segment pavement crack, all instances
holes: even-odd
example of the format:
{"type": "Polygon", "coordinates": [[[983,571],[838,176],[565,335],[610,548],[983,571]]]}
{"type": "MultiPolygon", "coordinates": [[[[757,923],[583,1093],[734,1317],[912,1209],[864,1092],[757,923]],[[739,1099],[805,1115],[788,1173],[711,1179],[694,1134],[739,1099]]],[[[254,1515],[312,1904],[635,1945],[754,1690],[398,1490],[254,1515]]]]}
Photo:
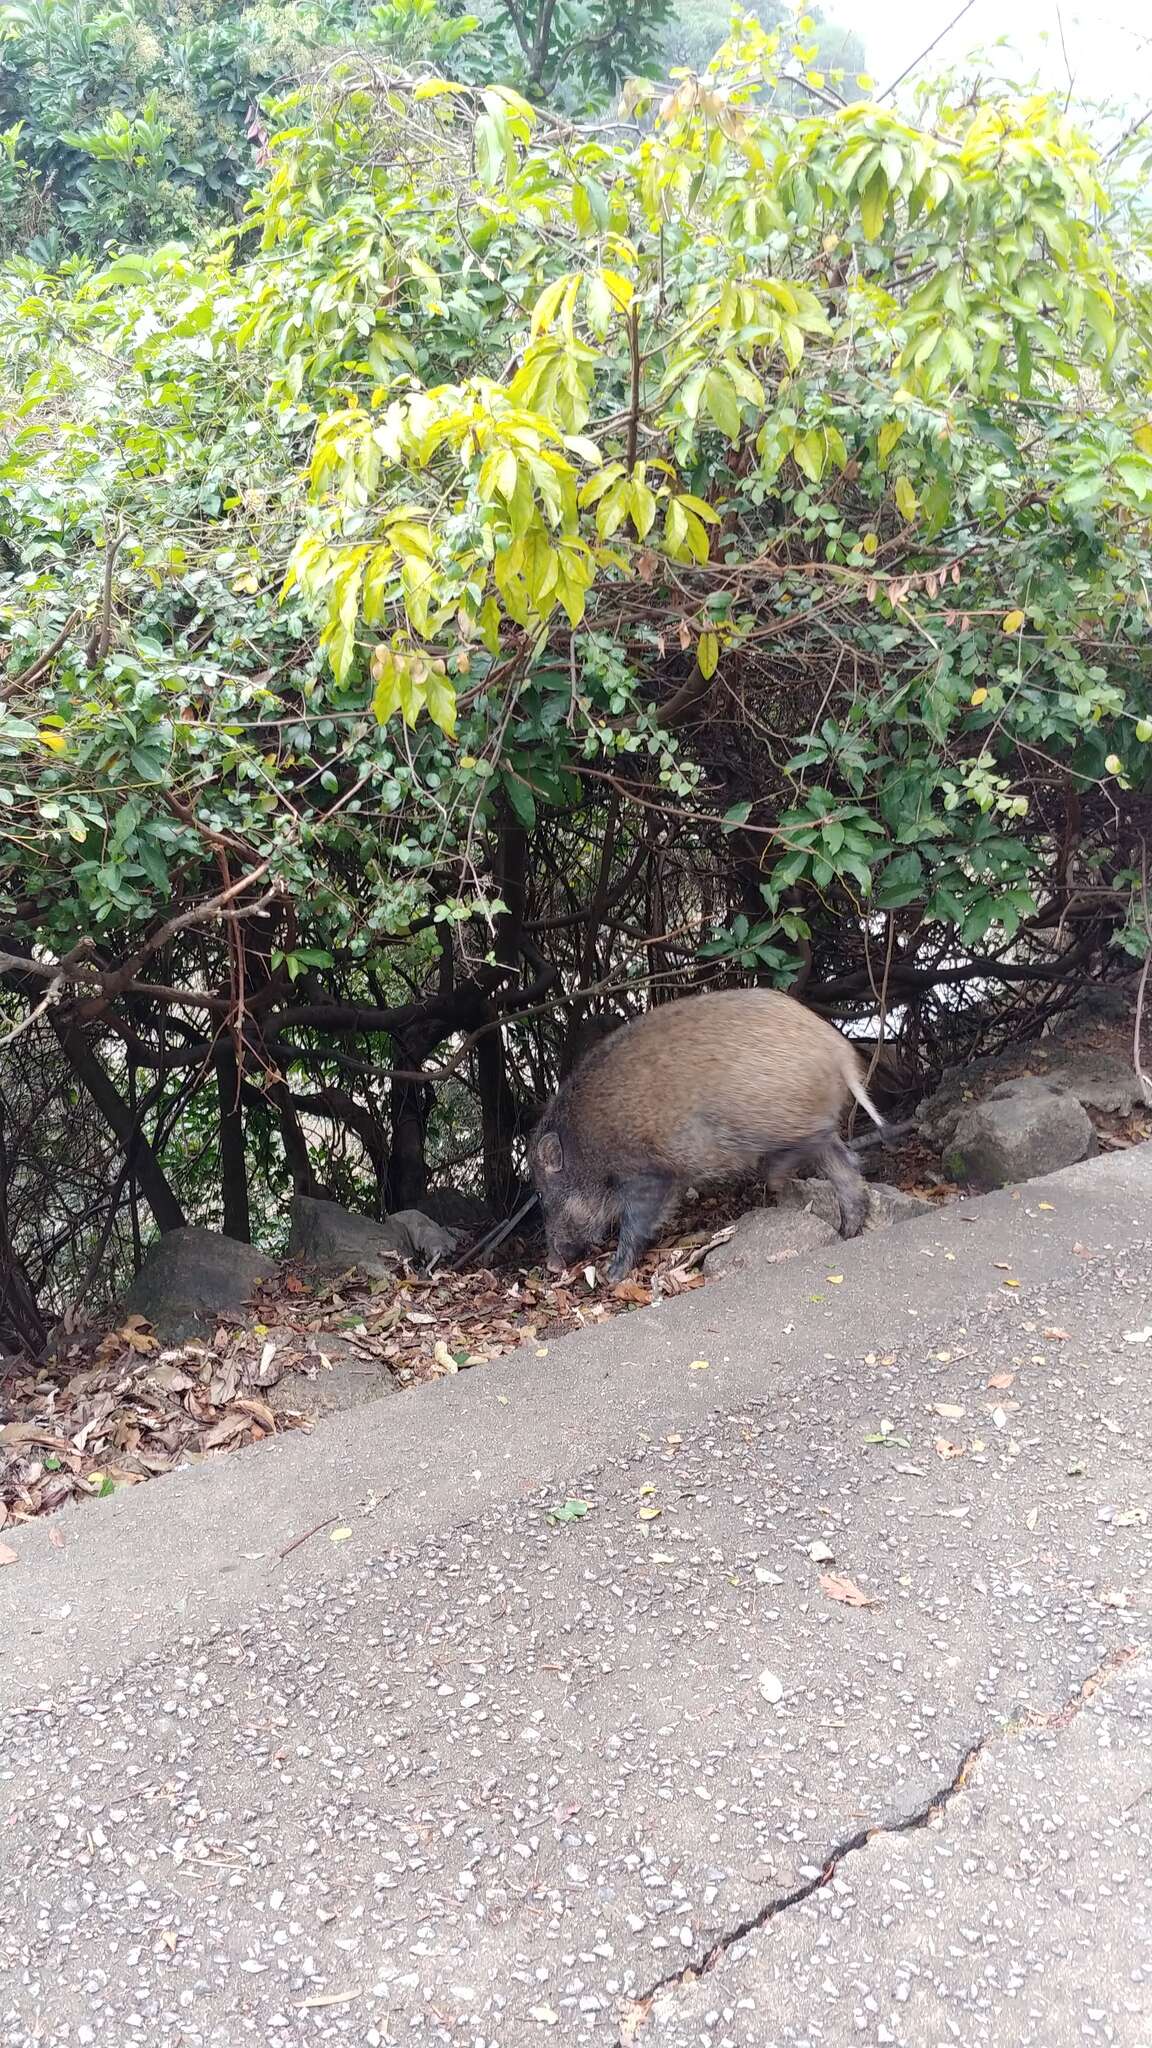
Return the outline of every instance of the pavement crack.
{"type": "Polygon", "coordinates": [[[764,1907],[721,1934],[697,1960],[658,1979],[648,1990],[625,2004],[615,2048],[631,2048],[647,2022],[657,1998],[686,1989],[713,1971],[736,1944],[761,1931],[780,1915],[802,1905],[833,1881],[844,1862],[879,1836],[905,1834],[925,1828],[939,1818],[965,1786],[981,1757],[996,1745],[1039,1730],[1063,1731],[1121,1668],[1143,1652],[1137,1646],[1122,1646],[1108,1653],[1063,1703],[1045,1713],[1029,1712],[1006,1721],[974,1740],[963,1752],[951,1777],[913,1812],[898,1819],[869,1822],[832,1847],[816,1876],[770,1900],[764,1907]]]}

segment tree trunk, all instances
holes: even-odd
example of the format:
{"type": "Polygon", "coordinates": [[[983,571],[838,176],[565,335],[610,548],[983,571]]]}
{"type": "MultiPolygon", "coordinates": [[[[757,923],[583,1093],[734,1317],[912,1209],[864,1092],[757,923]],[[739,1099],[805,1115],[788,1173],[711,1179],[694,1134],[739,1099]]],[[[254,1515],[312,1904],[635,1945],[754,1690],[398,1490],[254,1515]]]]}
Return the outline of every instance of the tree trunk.
{"type": "MultiPolygon", "coordinates": [[[[393,1080],[390,1087],[391,1146],[385,1188],[385,1207],[388,1214],[407,1208],[419,1207],[427,1192],[428,1181],[425,1142],[428,1119],[434,1098],[431,1086],[425,1083],[393,1080]]],[[[413,1053],[408,1047],[397,1045],[401,1065],[418,1066],[423,1055],[413,1053]]]]}
{"type": "Polygon", "coordinates": [[[234,1051],[231,1043],[221,1042],[216,1053],[216,1072],[219,1102],[220,1167],[224,1235],[245,1243],[251,1242],[251,1227],[243,1113],[240,1098],[239,1075],[234,1051]]]}
{"type": "Polygon", "coordinates": [[[52,1028],[74,1073],[88,1092],[104,1120],[119,1141],[131,1163],[131,1170],[162,1234],[185,1226],[186,1218],[154,1152],[144,1136],[129,1105],[120,1094],[79,1027],[66,1024],[52,1014],[52,1028]]]}
{"type": "Polygon", "coordinates": [[[268,1099],[277,1109],[286,1161],[295,1193],[307,1196],[319,1196],[321,1190],[313,1172],[303,1129],[287,1084],[281,1081],[270,1085],[265,1091],[268,1099]]]}
{"type": "Polygon", "coordinates": [[[3,1105],[0,1101],[0,1356],[25,1353],[34,1357],[42,1352],[48,1332],[24,1264],[17,1256],[10,1235],[8,1210],[9,1162],[4,1130],[3,1105]]]}

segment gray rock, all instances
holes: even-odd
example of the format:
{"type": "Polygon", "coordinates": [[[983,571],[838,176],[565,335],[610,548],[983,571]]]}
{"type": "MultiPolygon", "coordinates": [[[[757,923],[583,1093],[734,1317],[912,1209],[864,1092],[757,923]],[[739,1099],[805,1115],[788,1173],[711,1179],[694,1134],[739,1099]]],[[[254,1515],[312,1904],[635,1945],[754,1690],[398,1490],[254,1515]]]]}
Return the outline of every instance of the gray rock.
{"type": "Polygon", "coordinates": [[[297,1193],[292,1200],[289,1253],[306,1265],[325,1270],[357,1270],[372,1278],[394,1278],[400,1263],[407,1259],[426,1259],[454,1248],[456,1237],[416,1209],[399,1212],[381,1222],[350,1212],[333,1202],[297,1193]]]}
{"type": "MultiPolygon", "coordinates": [[[[939,1086],[919,1107],[920,1133],[925,1142],[941,1152],[952,1143],[960,1116],[974,1103],[989,1099],[1001,1085],[1012,1080],[1051,1082],[1065,1090],[1087,1108],[1122,1113],[1145,1103],[1140,1081],[1128,1060],[1109,1052],[1077,1049],[1050,1037],[1026,1050],[968,1062],[958,1073],[946,1076],[939,1086]]],[[[1099,991],[1102,998],[1111,992],[1099,991]]]]}
{"type": "Polygon", "coordinates": [[[481,1198],[450,1188],[431,1189],[421,1200],[421,1213],[446,1229],[458,1233],[462,1236],[477,1234],[491,1227],[496,1221],[495,1212],[481,1198]]]}
{"type": "Polygon", "coordinates": [[[838,1237],[838,1227],[815,1213],[807,1213],[799,1209],[761,1208],[749,1212],[738,1220],[731,1239],[708,1254],[704,1262],[704,1270],[709,1280],[740,1273],[793,1258],[826,1245],[838,1237]]]}
{"type": "Polygon", "coordinates": [[[920,1103],[917,1110],[920,1138],[931,1148],[941,1151],[951,1142],[960,1118],[968,1108],[973,1107],[1005,1079],[1004,1071],[996,1060],[987,1059],[968,1062],[961,1072],[946,1077],[934,1092],[920,1103]]]}
{"type": "Polygon", "coordinates": [[[1095,1134],[1090,1118],[1075,1096],[1051,1082],[1028,1076],[997,1086],[986,1101],[963,1108],[942,1158],[948,1178],[987,1190],[1031,1179],[1077,1163],[1095,1150],[1095,1134]]]}
{"type": "Polygon", "coordinates": [[[385,1226],[390,1230],[402,1229],[408,1240],[410,1255],[423,1261],[451,1253],[459,1242],[461,1233],[447,1228],[417,1208],[392,1213],[385,1226]]]}
{"type": "Polygon", "coordinates": [[[189,1226],[164,1234],[151,1249],[124,1299],[124,1310],[144,1316],[165,1343],[179,1343],[193,1337],[210,1337],[220,1316],[243,1310],[259,1282],[275,1276],[276,1263],[251,1246],[201,1227],[189,1226]]]}
{"type": "MultiPolygon", "coordinates": [[[[787,1210],[808,1211],[827,1223],[839,1234],[840,1210],[835,1191],[826,1179],[787,1178],[774,1190],[777,1207],[787,1210]]],[[[868,1187],[869,1207],[864,1226],[866,1232],[889,1227],[895,1223],[924,1215],[926,1205],[899,1189],[883,1183],[870,1183],[868,1187]]]]}
{"type": "Polygon", "coordinates": [[[899,1223],[921,1220],[931,1213],[931,1205],[899,1188],[887,1183],[874,1182],[869,1184],[869,1212],[865,1224],[865,1231],[879,1230],[899,1223]]]}
{"type": "Polygon", "coordinates": [[[1144,1093],[1138,1076],[1129,1062],[1111,1053],[1065,1051],[1055,1051],[1044,1063],[1044,1075],[1074,1096],[1083,1106],[1109,1112],[1123,1113],[1144,1104],[1144,1093]]]}
{"type": "Polygon", "coordinates": [[[841,1216],[838,1199],[830,1182],[820,1178],[787,1177],[772,1186],[772,1192],[778,1210],[807,1212],[826,1224],[835,1235],[839,1237],[841,1216]]]}
{"type": "Polygon", "coordinates": [[[1094,1027],[1128,1023],[1132,1018],[1138,976],[1132,975],[1119,985],[1098,986],[1086,988],[1069,1008],[1052,1020],[1045,1043],[1054,1038],[1067,1038],[1094,1027]]]}

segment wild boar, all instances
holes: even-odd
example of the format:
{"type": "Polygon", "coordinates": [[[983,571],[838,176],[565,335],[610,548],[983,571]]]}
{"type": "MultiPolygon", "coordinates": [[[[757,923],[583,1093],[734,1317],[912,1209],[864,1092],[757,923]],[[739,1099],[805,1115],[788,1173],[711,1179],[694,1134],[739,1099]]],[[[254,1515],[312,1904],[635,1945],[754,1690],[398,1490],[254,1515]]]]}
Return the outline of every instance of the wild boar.
{"type": "Polygon", "coordinates": [[[609,1276],[619,1281],[655,1236],[674,1196],[689,1184],[702,1185],[756,1172],[779,1175],[809,1164],[831,1180],[840,1203],[842,1236],[858,1235],[867,1213],[867,1190],[854,1158],[839,1135],[840,1115],[853,1095],[883,1132],[887,1126],[863,1087],[856,1052],[835,1028],[780,992],[747,989],[685,998],[651,1010],[588,1051],[547,1106],[529,1142],[529,1165],[544,1215],[550,1267],[562,1271],[619,1228],[609,1276]]]}

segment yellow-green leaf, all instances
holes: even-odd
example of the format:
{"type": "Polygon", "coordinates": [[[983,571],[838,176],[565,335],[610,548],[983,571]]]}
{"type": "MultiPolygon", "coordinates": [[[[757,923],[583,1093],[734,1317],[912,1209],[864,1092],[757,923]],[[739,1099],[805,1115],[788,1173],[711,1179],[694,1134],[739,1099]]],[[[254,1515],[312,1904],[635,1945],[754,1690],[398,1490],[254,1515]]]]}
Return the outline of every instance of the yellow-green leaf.
{"type": "Polygon", "coordinates": [[[721,369],[711,369],[704,380],[703,393],[704,401],[712,419],[721,432],[734,442],[739,438],[741,426],[741,408],[736,392],[728,376],[721,369]]]}
{"type": "Polygon", "coordinates": [[[720,514],[704,500],[691,493],[677,493],[679,504],[693,513],[700,519],[710,524],[720,524],[720,514]]]}
{"type": "Polygon", "coordinates": [[[878,438],[878,453],[880,461],[883,464],[906,431],[906,422],[898,419],[892,419],[885,422],[881,428],[878,438]]]}
{"type": "Polygon", "coordinates": [[[454,738],[456,733],[457,700],[455,691],[446,678],[435,670],[427,678],[424,689],[426,708],[431,719],[449,739],[454,738]]]}
{"type": "Polygon", "coordinates": [[[861,219],[865,234],[869,241],[874,242],[878,237],[883,226],[888,206],[888,184],[883,169],[876,167],[861,198],[861,219]]]}
{"type": "Polygon", "coordinates": [[[719,644],[717,636],[714,631],[706,631],[700,635],[697,647],[697,660],[701,675],[707,680],[713,676],[717,668],[719,656],[719,644]]]}
{"type": "Polygon", "coordinates": [[[1002,631],[1007,634],[1014,634],[1020,631],[1025,622],[1025,614],[1023,610],[1017,609],[1008,613],[1002,621],[1002,631]]]}
{"type": "Polygon", "coordinates": [[[895,487],[895,497],[898,508],[903,519],[909,522],[915,518],[918,507],[918,500],[914,487],[905,475],[897,480],[895,487]]]}
{"type": "Polygon", "coordinates": [[[639,538],[644,539],[651,529],[656,517],[657,505],[655,497],[642,478],[636,475],[628,488],[632,521],[639,538]]]}
{"type": "Polygon", "coordinates": [[[986,687],[981,686],[973,690],[970,697],[970,703],[974,706],[979,706],[985,702],[989,693],[986,687]]]}
{"type": "Polygon", "coordinates": [[[67,752],[67,741],[62,733],[41,729],[37,736],[41,744],[57,755],[67,752]]]}
{"type": "Polygon", "coordinates": [[[531,319],[531,332],[534,339],[545,329],[550,326],[573,279],[573,274],[567,273],[545,287],[536,302],[531,319]]]}
{"type": "Polygon", "coordinates": [[[823,434],[820,429],[811,429],[797,439],[792,450],[793,458],[799,468],[813,483],[818,482],[824,468],[825,450],[823,434]]]}

